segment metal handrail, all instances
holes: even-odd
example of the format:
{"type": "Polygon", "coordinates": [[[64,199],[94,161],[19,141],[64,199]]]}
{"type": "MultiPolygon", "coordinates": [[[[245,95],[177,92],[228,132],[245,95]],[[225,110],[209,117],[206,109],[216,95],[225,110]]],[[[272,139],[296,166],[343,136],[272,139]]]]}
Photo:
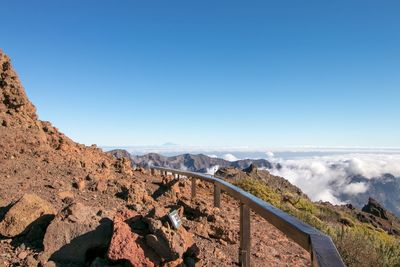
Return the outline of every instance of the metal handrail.
{"type": "Polygon", "coordinates": [[[341,267],[345,266],[342,259],[331,238],[320,231],[303,222],[240,188],[229,183],[221,179],[205,174],[153,166],[149,167],[153,175],[155,169],[166,175],[170,173],[179,177],[181,175],[192,179],[192,198],[196,198],[196,179],[198,179],[214,184],[214,206],[220,207],[221,189],[234,198],[240,201],[240,235],[239,264],[246,267],[250,266],[250,209],[262,217],[281,231],[311,254],[311,265],[322,267],[341,267]]]}

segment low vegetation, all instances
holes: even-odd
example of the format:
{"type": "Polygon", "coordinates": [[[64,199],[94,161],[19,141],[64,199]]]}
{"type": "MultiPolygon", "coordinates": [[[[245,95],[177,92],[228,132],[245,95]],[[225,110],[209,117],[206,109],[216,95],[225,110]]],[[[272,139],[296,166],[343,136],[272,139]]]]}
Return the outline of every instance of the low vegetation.
{"type": "Polygon", "coordinates": [[[268,186],[264,181],[251,178],[238,180],[235,184],[245,190],[301,220],[329,235],[335,243],[346,265],[350,267],[369,266],[400,266],[400,240],[394,236],[390,235],[385,232],[370,225],[359,222],[352,214],[341,210],[337,210],[327,205],[320,203],[314,203],[304,196],[276,190],[268,186]]]}

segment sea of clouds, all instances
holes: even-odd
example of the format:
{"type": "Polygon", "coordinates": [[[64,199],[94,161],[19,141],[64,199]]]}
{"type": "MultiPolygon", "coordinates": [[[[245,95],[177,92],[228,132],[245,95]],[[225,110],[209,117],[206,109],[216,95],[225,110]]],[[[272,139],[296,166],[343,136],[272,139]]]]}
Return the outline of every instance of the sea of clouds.
{"type": "MultiPolygon", "coordinates": [[[[304,156],[285,158],[276,155],[270,151],[264,153],[264,157],[274,165],[273,169],[269,170],[272,174],[286,178],[293,184],[297,186],[314,201],[328,201],[334,204],[342,204],[347,203],[343,196],[351,196],[364,193],[369,189],[369,185],[368,180],[375,179],[382,179],[383,174],[390,174],[400,179],[400,153],[349,153],[318,156],[304,156]],[[362,176],[367,181],[356,182],[351,178],[355,176],[362,176]]],[[[232,153],[221,154],[219,157],[229,161],[235,161],[242,158],[250,158],[248,157],[237,157],[233,151],[232,153]]],[[[218,170],[219,166],[214,166],[206,170],[208,174],[212,174],[218,170]]],[[[212,157],[218,157],[215,155],[208,155],[212,157]]]]}
{"type": "Polygon", "coordinates": [[[321,156],[290,159],[275,158],[272,152],[268,152],[266,157],[271,163],[280,164],[281,168],[274,167],[270,172],[275,175],[282,176],[298,187],[314,201],[328,201],[335,204],[343,204],[344,200],[340,198],[343,194],[354,195],[366,192],[369,186],[368,181],[364,182],[352,182],[351,176],[360,175],[367,179],[381,179],[384,174],[391,174],[396,177],[400,177],[400,154],[359,154],[355,153],[329,156],[321,156]]]}
{"type": "MultiPolygon", "coordinates": [[[[143,154],[151,152],[159,153],[170,156],[184,153],[205,154],[211,157],[216,157],[231,161],[248,158],[265,158],[273,164],[274,168],[269,170],[272,174],[280,176],[285,178],[298,187],[314,201],[328,201],[335,204],[342,204],[346,202],[342,195],[356,195],[366,192],[369,188],[369,184],[368,179],[382,179],[383,174],[391,174],[400,179],[400,149],[396,148],[381,149],[371,148],[295,148],[289,149],[285,148],[270,150],[263,148],[256,149],[245,147],[232,148],[216,147],[192,147],[178,146],[168,147],[163,146],[161,147],[136,147],[124,148],[133,154],[143,154]],[[354,182],[350,176],[362,175],[368,181],[362,181],[354,182]],[[282,167],[277,168],[278,165],[282,167]]],[[[220,166],[213,166],[207,169],[207,173],[213,174],[220,166]]]]}

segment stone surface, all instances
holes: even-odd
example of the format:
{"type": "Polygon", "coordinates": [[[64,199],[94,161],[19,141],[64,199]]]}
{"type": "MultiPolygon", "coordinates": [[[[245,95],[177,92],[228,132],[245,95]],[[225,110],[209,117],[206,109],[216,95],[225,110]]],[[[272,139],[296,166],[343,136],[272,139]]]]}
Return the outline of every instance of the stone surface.
{"type": "Polygon", "coordinates": [[[136,212],[130,211],[119,211],[115,216],[113,222],[113,233],[110,245],[107,254],[108,258],[114,261],[123,260],[128,260],[132,266],[155,266],[153,262],[147,256],[153,252],[148,248],[146,247],[145,243],[141,240],[140,236],[132,231],[129,222],[132,222],[136,220],[140,220],[140,216],[136,212]]]}
{"type": "Polygon", "coordinates": [[[18,258],[22,260],[23,260],[28,256],[28,252],[26,251],[22,251],[18,254],[18,258]]]}
{"type": "Polygon", "coordinates": [[[62,200],[69,198],[70,199],[74,199],[74,195],[73,192],[69,191],[62,191],[58,193],[59,198],[62,200]]]}
{"type": "Polygon", "coordinates": [[[137,181],[133,183],[131,182],[129,183],[119,182],[118,185],[120,188],[119,192],[115,195],[120,198],[124,200],[129,204],[142,204],[149,205],[154,204],[154,200],[150,197],[145,189],[147,185],[142,182],[137,181]]]}
{"type": "Polygon", "coordinates": [[[25,259],[24,264],[24,266],[29,267],[37,267],[39,262],[31,255],[30,255],[25,259]]]}
{"type": "Polygon", "coordinates": [[[44,260],[50,259],[56,262],[67,262],[81,265],[85,264],[86,254],[91,250],[105,250],[111,240],[112,225],[110,220],[104,219],[96,215],[97,212],[95,208],[85,206],[79,203],[73,203],[60,212],[48,227],[43,241],[44,247],[44,252],[42,256],[44,260]]]}
{"type": "Polygon", "coordinates": [[[168,223],[164,222],[164,226],[160,220],[164,218],[167,213],[167,209],[161,207],[153,209],[149,214],[150,217],[146,218],[149,225],[149,229],[151,233],[146,236],[146,243],[161,257],[167,261],[174,261],[182,257],[187,250],[194,245],[193,234],[187,232],[185,228],[181,227],[176,230],[169,227],[168,223]]]}
{"type": "Polygon", "coordinates": [[[54,207],[47,201],[34,194],[25,194],[14,204],[6,214],[3,220],[0,224],[0,234],[7,237],[14,237],[23,233],[27,231],[29,227],[31,227],[35,224],[48,223],[53,217],[55,213],[54,207]]]}

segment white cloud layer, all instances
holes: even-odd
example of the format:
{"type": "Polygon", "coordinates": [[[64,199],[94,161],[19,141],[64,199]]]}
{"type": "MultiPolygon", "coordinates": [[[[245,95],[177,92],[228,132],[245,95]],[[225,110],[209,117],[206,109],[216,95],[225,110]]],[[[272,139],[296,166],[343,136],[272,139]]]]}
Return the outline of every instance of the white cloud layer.
{"type": "Polygon", "coordinates": [[[341,194],[353,195],[363,193],[368,190],[368,184],[364,182],[351,182],[349,177],[353,175],[361,175],[368,179],[378,179],[384,174],[389,173],[400,178],[400,154],[389,155],[385,154],[346,154],[340,155],[292,159],[267,158],[273,163],[280,163],[282,169],[274,168],[271,173],[281,176],[287,179],[306,193],[312,200],[316,201],[320,200],[324,201],[328,201],[335,204],[342,204],[343,200],[338,199],[341,194]]]}
{"type": "Polygon", "coordinates": [[[343,190],[343,192],[347,194],[354,195],[366,192],[368,189],[368,185],[364,182],[354,182],[356,183],[351,183],[345,186],[343,190]]]}

